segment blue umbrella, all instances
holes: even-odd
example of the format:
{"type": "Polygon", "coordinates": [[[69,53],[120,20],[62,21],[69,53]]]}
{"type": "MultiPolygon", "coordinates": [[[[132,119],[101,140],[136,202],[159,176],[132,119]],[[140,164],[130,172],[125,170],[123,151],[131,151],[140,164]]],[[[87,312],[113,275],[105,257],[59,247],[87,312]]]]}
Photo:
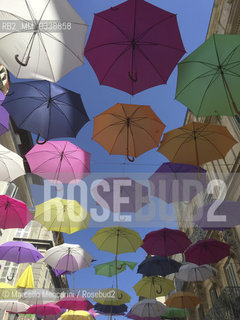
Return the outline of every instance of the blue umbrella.
{"type": "Polygon", "coordinates": [[[94,306],[94,309],[99,312],[105,314],[121,314],[127,311],[127,305],[124,304],[120,305],[105,305],[98,303],[97,302],[94,306]]]}
{"type": "Polygon", "coordinates": [[[137,272],[144,275],[145,276],[154,276],[159,275],[164,277],[172,273],[178,272],[182,264],[172,259],[166,257],[156,256],[152,256],[154,257],[149,257],[144,260],[138,267],[138,268],[137,272]]]}
{"type": "Polygon", "coordinates": [[[38,135],[38,140],[41,136],[46,140],[62,137],[75,137],[79,131],[89,120],[88,116],[83,105],[80,94],[76,93],[50,82],[44,80],[42,81],[21,82],[11,84],[10,90],[7,95],[2,105],[9,113],[18,127],[34,133],[38,135]]]}

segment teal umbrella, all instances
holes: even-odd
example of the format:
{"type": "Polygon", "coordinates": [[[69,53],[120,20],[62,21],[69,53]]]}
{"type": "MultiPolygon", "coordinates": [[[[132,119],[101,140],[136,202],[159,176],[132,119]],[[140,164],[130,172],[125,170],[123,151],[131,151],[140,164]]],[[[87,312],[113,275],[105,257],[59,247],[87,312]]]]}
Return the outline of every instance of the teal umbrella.
{"type": "Polygon", "coordinates": [[[169,319],[176,318],[183,318],[189,316],[189,312],[185,309],[177,308],[169,308],[168,306],[166,313],[161,316],[162,319],[167,318],[171,318],[169,319]]]}
{"type": "Polygon", "coordinates": [[[137,264],[138,263],[127,261],[118,260],[117,263],[117,267],[116,264],[116,260],[98,265],[94,267],[95,269],[95,273],[99,275],[108,276],[106,277],[111,277],[126,270],[127,265],[132,271],[137,264]]]}

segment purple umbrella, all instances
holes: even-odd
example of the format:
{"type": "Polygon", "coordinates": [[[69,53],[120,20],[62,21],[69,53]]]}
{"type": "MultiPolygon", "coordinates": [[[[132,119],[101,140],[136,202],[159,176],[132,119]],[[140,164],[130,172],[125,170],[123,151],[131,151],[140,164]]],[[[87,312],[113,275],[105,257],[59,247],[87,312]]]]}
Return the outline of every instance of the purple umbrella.
{"type": "Polygon", "coordinates": [[[53,271],[57,277],[61,275],[70,274],[72,273],[69,271],[61,270],[57,270],[53,268],[52,269],[53,271]]]}
{"type": "Polygon", "coordinates": [[[9,130],[9,114],[6,109],[1,106],[3,105],[1,105],[5,98],[5,95],[0,91],[0,122],[0,136],[9,130]]]}
{"type": "Polygon", "coordinates": [[[153,175],[149,178],[150,184],[151,195],[158,197],[168,203],[183,201],[191,201],[194,196],[201,191],[206,188],[206,170],[193,165],[174,163],[166,162],[161,165],[153,175]]]}
{"type": "Polygon", "coordinates": [[[199,208],[196,213],[194,217],[194,222],[204,230],[224,230],[235,226],[240,225],[240,202],[225,201],[220,204],[220,206],[216,200],[215,202],[209,203],[199,208]]]}
{"type": "Polygon", "coordinates": [[[98,78],[100,84],[116,88],[124,91],[132,95],[151,87],[166,83],[170,75],[178,62],[185,53],[178,26],[176,15],[161,9],[143,0],[130,0],[102,12],[95,14],[93,25],[91,31],[85,50],[85,55],[93,68],[98,78]]]}
{"type": "Polygon", "coordinates": [[[209,264],[214,264],[226,257],[230,255],[230,245],[226,243],[218,241],[214,239],[204,239],[206,240],[201,240],[194,244],[189,247],[185,253],[186,261],[194,263],[198,265],[209,264]]]}

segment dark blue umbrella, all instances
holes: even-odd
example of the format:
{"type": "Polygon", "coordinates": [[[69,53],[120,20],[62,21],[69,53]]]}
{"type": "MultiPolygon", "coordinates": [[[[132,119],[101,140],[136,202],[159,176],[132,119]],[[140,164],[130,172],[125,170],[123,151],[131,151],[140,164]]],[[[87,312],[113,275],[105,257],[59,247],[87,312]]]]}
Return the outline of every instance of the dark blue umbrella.
{"type": "Polygon", "coordinates": [[[9,113],[18,127],[34,133],[38,135],[38,140],[41,136],[46,140],[62,137],[75,137],[79,131],[89,120],[88,116],[83,105],[80,94],[76,93],[50,82],[43,80],[39,81],[21,82],[11,84],[10,90],[7,95],[2,105],[9,113]]]}
{"type": "Polygon", "coordinates": [[[169,274],[177,272],[180,268],[182,264],[172,259],[166,257],[156,256],[152,256],[154,257],[149,257],[144,260],[138,267],[138,268],[137,272],[144,275],[145,276],[154,276],[159,275],[164,277],[169,274]]]}
{"type": "Polygon", "coordinates": [[[99,312],[105,314],[113,314],[111,315],[117,314],[121,314],[127,311],[127,305],[124,304],[120,305],[105,305],[98,303],[97,302],[94,306],[94,309],[99,312]]]}

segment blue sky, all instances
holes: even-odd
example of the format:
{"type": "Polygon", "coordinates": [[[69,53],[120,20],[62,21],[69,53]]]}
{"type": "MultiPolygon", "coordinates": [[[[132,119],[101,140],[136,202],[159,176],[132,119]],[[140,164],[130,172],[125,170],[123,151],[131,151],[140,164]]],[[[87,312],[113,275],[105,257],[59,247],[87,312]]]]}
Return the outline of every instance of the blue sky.
{"type": "MultiPolygon", "coordinates": [[[[109,155],[101,146],[91,139],[93,130],[93,117],[107,109],[118,102],[150,105],[166,126],[165,132],[183,125],[186,109],[180,102],[174,100],[177,75],[177,67],[173,72],[166,85],[158,86],[144,91],[132,97],[128,94],[115,89],[99,85],[96,75],[85,58],[85,64],[70,73],[58,82],[59,85],[80,93],[87,112],[91,121],[85,125],[79,133],[76,139],[70,139],[70,141],[91,153],[91,172],[109,172],[126,176],[132,172],[143,174],[144,171],[148,177],[167,159],[154,149],[138,157],[134,163],[129,163],[124,156],[109,155]]],[[[194,1],[190,0],[149,0],[149,2],[165,10],[177,14],[179,26],[185,48],[187,52],[185,56],[191,52],[204,42],[206,35],[213,3],[213,0],[194,1]]],[[[97,260],[90,268],[78,271],[75,275],[75,288],[111,288],[114,283],[114,279],[95,275],[93,265],[114,260],[114,256],[109,253],[97,250],[95,245],[90,240],[97,230],[96,225],[90,225],[89,229],[81,231],[75,234],[65,236],[65,243],[78,243],[97,260]]],[[[68,0],[74,8],[89,26],[87,36],[88,37],[94,14],[124,2],[117,0],[68,0]]],[[[131,306],[138,300],[132,287],[141,279],[141,275],[136,274],[137,266],[134,271],[128,269],[119,275],[119,288],[124,290],[132,296],[131,306]]],[[[120,254],[119,259],[140,262],[145,258],[145,251],[140,248],[136,253],[120,254]]],[[[154,229],[152,224],[142,228],[136,228],[142,238],[150,231],[154,229]]],[[[41,202],[40,187],[33,187],[36,204],[41,202]]],[[[171,227],[176,227],[176,223],[158,222],[154,228],[171,227]]],[[[166,210],[172,213],[173,206],[165,206],[166,210]]],[[[72,286],[72,280],[69,276],[69,285],[72,286]]],[[[105,318],[99,315],[98,319],[105,318]]]]}

